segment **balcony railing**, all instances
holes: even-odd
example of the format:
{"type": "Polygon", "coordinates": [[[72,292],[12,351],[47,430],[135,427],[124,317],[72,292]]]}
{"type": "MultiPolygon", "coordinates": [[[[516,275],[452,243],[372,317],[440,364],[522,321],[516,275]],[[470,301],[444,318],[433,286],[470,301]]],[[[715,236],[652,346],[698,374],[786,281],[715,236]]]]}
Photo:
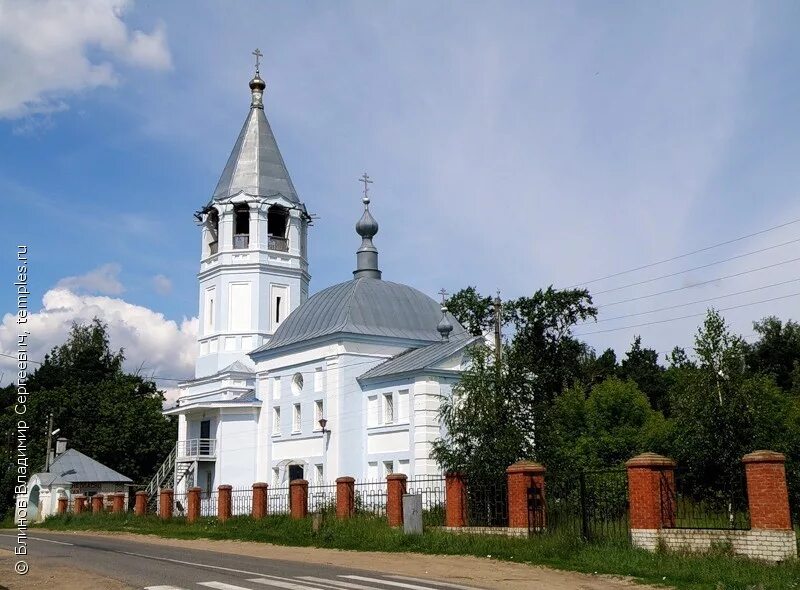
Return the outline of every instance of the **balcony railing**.
{"type": "Polygon", "coordinates": [[[283,237],[273,236],[268,236],[268,250],[287,252],[289,251],[289,246],[288,239],[283,237]]]}
{"type": "Polygon", "coordinates": [[[233,236],[233,249],[245,249],[249,248],[249,235],[245,234],[237,234],[233,236]]]}
{"type": "Polygon", "coordinates": [[[216,454],[216,439],[202,438],[182,440],[177,442],[177,454],[178,458],[185,458],[204,457],[213,458],[216,454]]]}
{"type": "Polygon", "coordinates": [[[209,243],[209,253],[210,255],[214,255],[218,253],[218,241],[214,241],[209,243]]]}

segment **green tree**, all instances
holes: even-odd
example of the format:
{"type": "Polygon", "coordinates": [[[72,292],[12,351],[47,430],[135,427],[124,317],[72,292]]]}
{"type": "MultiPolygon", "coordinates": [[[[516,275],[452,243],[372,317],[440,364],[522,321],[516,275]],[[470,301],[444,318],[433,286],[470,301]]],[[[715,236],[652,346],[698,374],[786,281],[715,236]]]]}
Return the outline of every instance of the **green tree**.
{"type": "Polygon", "coordinates": [[[624,380],[628,379],[634,381],[642,392],[646,395],[654,409],[665,411],[668,400],[668,384],[665,378],[665,368],[658,363],[658,353],[653,349],[642,347],[641,337],[636,335],[630,349],[621,363],[618,372],[619,377],[624,380]]]}
{"type": "MultiPolygon", "coordinates": [[[[170,451],[176,440],[177,428],[174,420],[165,418],[161,413],[164,397],[153,382],[123,371],[124,354],[122,350],[111,351],[106,326],[97,319],[89,325],[73,325],[66,343],[54,348],[29,378],[28,389],[30,393],[26,418],[31,430],[29,453],[32,471],[45,466],[45,438],[48,416],[52,413],[55,426],[61,429],[60,435],[69,438],[69,445],[138,482],[144,483],[170,451]]],[[[14,429],[14,415],[10,408],[14,401],[14,388],[7,388],[0,403],[7,409],[0,423],[5,433],[14,429]]],[[[8,502],[10,490],[3,489],[3,498],[8,502]]]]}
{"type": "Polygon", "coordinates": [[[773,377],[778,385],[786,391],[800,391],[800,334],[800,324],[791,320],[784,323],[779,319],[771,316],[754,323],[753,328],[759,336],[759,340],[747,347],[747,361],[752,370],[773,377]]]}
{"type": "Polygon", "coordinates": [[[611,377],[591,388],[589,395],[585,397],[583,388],[576,385],[565,392],[556,400],[548,431],[549,438],[547,464],[558,466],[559,471],[570,473],[580,469],[606,467],[619,465],[636,454],[647,451],[665,452],[669,447],[671,436],[671,426],[661,413],[652,409],[647,398],[633,381],[623,381],[615,377],[611,377]]]}
{"type": "Polygon", "coordinates": [[[440,408],[441,422],[447,434],[434,442],[432,456],[445,471],[458,471],[466,473],[472,478],[488,481],[503,475],[506,468],[520,458],[532,456],[532,448],[527,424],[516,418],[520,413],[519,385],[506,365],[498,368],[495,354],[488,347],[479,344],[470,348],[468,368],[464,371],[459,382],[442,401],[440,408]]]}
{"type": "Polygon", "coordinates": [[[800,432],[796,418],[798,414],[797,401],[778,387],[771,376],[750,373],[745,362],[747,348],[742,338],[732,333],[718,312],[710,310],[695,339],[696,366],[685,368],[677,374],[671,390],[672,417],[675,423],[674,456],[687,471],[688,478],[696,487],[712,490],[730,487],[741,496],[742,455],[759,448],[769,448],[787,453],[791,465],[795,465],[800,453],[800,432]]]}
{"type": "MultiPolygon", "coordinates": [[[[449,435],[436,443],[434,457],[444,469],[471,469],[473,473],[500,473],[511,463],[519,459],[536,457],[545,441],[537,442],[537,432],[544,432],[550,406],[563,389],[582,376],[581,363],[588,348],[572,336],[571,329],[577,322],[596,316],[596,311],[586,290],[557,290],[550,287],[532,295],[503,303],[503,320],[513,325],[512,338],[502,345],[502,359],[498,368],[494,353],[481,346],[473,351],[472,366],[464,374],[451,399],[443,401],[440,414],[449,435]]],[[[459,312],[462,318],[485,317],[485,305],[489,299],[468,288],[468,295],[458,300],[477,306],[469,312],[459,312]]]]}
{"type": "Polygon", "coordinates": [[[449,312],[474,336],[479,336],[493,329],[495,321],[494,305],[491,297],[480,295],[475,287],[470,286],[460,290],[445,300],[449,312]]]}

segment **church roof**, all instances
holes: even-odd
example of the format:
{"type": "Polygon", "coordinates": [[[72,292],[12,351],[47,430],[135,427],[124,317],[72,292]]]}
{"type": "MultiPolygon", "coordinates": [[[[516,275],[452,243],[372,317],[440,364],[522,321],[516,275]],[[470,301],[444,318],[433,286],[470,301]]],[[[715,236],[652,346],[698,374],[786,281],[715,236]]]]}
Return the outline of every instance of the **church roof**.
{"type": "Polygon", "coordinates": [[[257,75],[251,83],[253,97],[248,115],[213,194],[213,201],[226,199],[242,192],[251,196],[266,197],[282,196],[293,203],[301,204],[268,121],[264,112],[261,96],[263,89],[263,83],[257,75]],[[254,88],[254,81],[261,83],[254,88]]]}
{"type": "Polygon", "coordinates": [[[229,373],[233,372],[242,373],[252,373],[255,371],[238,360],[220,370],[217,374],[229,373]]]}
{"type": "Polygon", "coordinates": [[[357,378],[361,381],[417,372],[431,368],[457,353],[468,346],[481,340],[481,336],[471,337],[466,334],[456,340],[442,341],[418,348],[412,349],[399,354],[372,368],[357,378]]]}
{"type": "MultiPolygon", "coordinates": [[[[440,305],[422,292],[406,285],[369,277],[361,277],[335,285],[317,293],[290,314],[277,330],[269,342],[251,353],[255,354],[321,337],[340,333],[434,342],[442,341],[437,326],[442,316],[440,305]]],[[[456,319],[447,314],[454,328],[451,338],[458,339],[464,337],[466,332],[456,319]]]]}
{"type": "Polygon", "coordinates": [[[72,482],[123,483],[132,483],[131,479],[119,473],[78,451],[74,449],[69,449],[56,457],[50,466],[49,473],[54,475],[59,481],[72,482]]]}

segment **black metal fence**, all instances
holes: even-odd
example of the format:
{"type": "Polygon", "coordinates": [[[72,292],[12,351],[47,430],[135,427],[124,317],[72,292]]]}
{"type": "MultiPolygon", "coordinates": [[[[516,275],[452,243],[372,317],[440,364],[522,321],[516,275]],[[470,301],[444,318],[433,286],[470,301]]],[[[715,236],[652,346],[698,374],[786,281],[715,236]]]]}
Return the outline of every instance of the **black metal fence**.
{"type": "Polygon", "coordinates": [[[506,477],[487,479],[467,478],[466,483],[466,500],[467,526],[476,527],[508,527],[508,491],[506,477]]]}
{"type": "Polygon", "coordinates": [[[671,476],[664,474],[660,479],[662,503],[661,510],[663,527],[668,528],[745,529],[750,529],[750,519],[744,472],[711,478],[706,475],[701,477],[688,471],[676,469],[671,476]]]}
{"type": "Polygon", "coordinates": [[[612,540],[627,541],[629,536],[627,474],[625,468],[611,468],[607,469],[588,470],[567,474],[547,473],[544,498],[546,526],[542,527],[534,512],[529,511],[529,528],[532,533],[561,534],[591,541],[612,540]]]}
{"type": "Polygon", "coordinates": [[[378,516],[386,516],[387,490],[387,485],[386,480],[376,479],[370,480],[356,481],[354,485],[354,501],[356,513],[378,516]]]}
{"type": "Polygon", "coordinates": [[[442,476],[418,476],[407,480],[407,493],[422,495],[423,521],[423,526],[443,526],[445,523],[446,502],[445,493],[445,478],[442,476]]]}
{"type": "Polygon", "coordinates": [[[248,487],[249,488],[235,488],[231,490],[231,516],[243,516],[250,515],[252,511],[252,488],[248,487]]]}
{"type": "Polygon", "coordinates": [[[285,514],[290,512],[289,486],[284,486],[282,487],[269,487],[267,492],[268,510],[268,514],[285,514]]]}
{"type": "Polygon", "coordinates": [[[308,487],[308,509],[309,513],[335,513],[336,505],[336,484],[325,484],[323,485],[313,485],[308,487]]]}

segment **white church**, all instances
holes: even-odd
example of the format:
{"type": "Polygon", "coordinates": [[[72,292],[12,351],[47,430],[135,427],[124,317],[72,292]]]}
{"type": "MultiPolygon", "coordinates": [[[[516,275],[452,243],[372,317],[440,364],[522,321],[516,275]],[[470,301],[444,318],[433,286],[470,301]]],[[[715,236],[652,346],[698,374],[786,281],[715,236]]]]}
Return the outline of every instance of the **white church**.
{"type": "Polygon", "coordinates": [[[364,175],[363,213],[355,228],[360,240],[352,277],[309,296],[308,230],[311,218],[295,189],[264,112],[263,99],[265,85],[257,70],[251,82],[250,110],[210,201],[196,215],[203,236],[199,276],[199,313],[198,354],[195,379],[181,383],[177,405],[164,413],[179,416],[178,445],[150,486],[183,489],[194,484],[209,492],[223,483],[242,488],[260,480],[279,487],[301,477],[313,483],[328,483],[345,474],[359,479],[381,478],[394,471],[413,476],[441,473],[431,454],[432,443],[442,434],[438,418],[440,400],[459,378],[466,347],[476,340],[437,301],[410,286],[383,280],[373,239],[379,227],[369,210],[368,177],[364,175]]]}

